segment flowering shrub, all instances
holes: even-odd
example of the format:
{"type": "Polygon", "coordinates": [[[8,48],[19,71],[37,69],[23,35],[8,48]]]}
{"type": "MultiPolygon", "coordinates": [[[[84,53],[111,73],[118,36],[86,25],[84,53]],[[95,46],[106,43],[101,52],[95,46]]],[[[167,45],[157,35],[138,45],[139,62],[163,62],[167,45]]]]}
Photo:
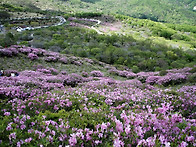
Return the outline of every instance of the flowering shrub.
{"type": "Polygon", "coordinates": [[[67,72],[65,71],[61,71],[60,74],[65,75],[67,75],[67,72]]]}
{"type": "Polygon", "coordinates": [[[146,83],[153,85],[154,84],[162,77],[159,76],[150,76],[146,79],[146,83]]]}
{"type": "Polygon", "coordinates": [[[22,46],[18,45],[12,45],[9,47],[16,48],[20,48],[22,46]]]}
{"type": "Polygon", "coordinates": [[[34,54],[39,55],[39,56],[44,54],[46,51],[42,49],[32,48],[30,49],[33,51],[30,51],[34,54]]]}
{"type": "Polygon", "coordinates": [[[11,51],[13,55],[16,55],[20,52],[15,48],[10,47],[10,48],[7,49],[11,51]]]}
{"type": "Polygon", "coordinates": [[[149,76],[155,76],[159,74],[158,72],[141,72],[137,73],[137,79],[141,81],[143,84],[149,76]]]}
{"type": "Polygon", "coordinates": [[[73,73],[69,75],[64,79],[64,83],[62,84],[69,86],[74,87],[78,85],[78,84],[83,82],[83,80],[82,76],[78,75],[74,73],[73,73]]]}
{"type": "Polygon", "coordinates": [[[110,73],[114,75],[116,75],[130,79],[132,79],[136,77],[136,74],[131,71],[125,71],[127,70],[122,71],[118,70],[114,68],[115,69],[110,69],[109,72],[110,73]]]}
{"type": "Polygon", "coordinates": [[[50,57],[45,57],[45,59],[44,60],[48,62],[56,62],[57,60],[57,58],[53,56],[48,56],[50,57]]]}
{"type": "Polygon", "coordinates": [[[69,61],[65,58],[60,58],[59,61],[65,64],[69,63],[67,62],[69,61]]]}
{"type": "Polygon", "coordinates": [[[37,69],[38,72],[41,72],[47,74],[51,74],[51,70],[43,68],[37,69]]]}
{"type": "Polygon", "coordinates": [[[45,50],[44,55],[45,56],[50,56],[54,57],[59,58],[60,54],[56,52],[46,52],[45,50]]]}
{"type": "Polygon", "coordinates": [[[100,71],[91,71],[90,75],[91,73],[91,76],[96,77],[103,77],[105,75],[100,71]]]}
{"type": "Polygon", "coordinates": [[[33,53],[29,53],[28,56],[29,59],[34,60],[38,59],[38,56],[37,55],[33,53]]]}
{"type": "Polygon", "coordinates": [[[0,49],[0,56],[6,56],[11,57],[12,55],[12,51],[10,50],[4,49],[0,49]]]}
{"type": "Polygon", "coordinates": [[[171,85],[179,84],[184,82],[185,80],[186,82],[187,76],[186,74],[176,73],[168,73],[167,75],[160,78],[157,82],[157,84],[166,86],[171,85]]]}
{"type": "Polygon", "coordinates": [[[76,65],[81,66],[83,64],[79,61],[72,61],[71,63],[76,65]]]}
{"type": "Polygon", "coordinates": [[[31,53],[32,49],[31,51],[31,48],[27,47],[22,47],[24,48],[20,48],[19,51],[20,52],[24,54],[28,54],[31,53]]]}
{"type": "Polygon", "coordinates": [[[82,74],[83,77],[88,77],[88,73],[83,71],[82,74]]]}
{"type": "Polygon", "coordinates": [[[133,72],[125,71],[119,71],[118,74],[120,76],[128,78],[132,78],[136,76],[135,75],[133,72]]]}
{"type": "Polygon", "coordinates": [[[111,69],[108,71],[110,74],[117,75],[119,74],[119,71],[118,70],[114,68],[115,69],[111,69]]]}
{"type": "Polygon", "coordinates": [[[58,70],[57,70],[54,68],[49,68],[49,69],[51,72],[51,74],[56,75],[59,73],[58,70]]]}
{"type": "Polygon", "coordinates": [[[91,59],[85,58],[85,61],[91,64],[93,64],[95,62],[91,59]]]}

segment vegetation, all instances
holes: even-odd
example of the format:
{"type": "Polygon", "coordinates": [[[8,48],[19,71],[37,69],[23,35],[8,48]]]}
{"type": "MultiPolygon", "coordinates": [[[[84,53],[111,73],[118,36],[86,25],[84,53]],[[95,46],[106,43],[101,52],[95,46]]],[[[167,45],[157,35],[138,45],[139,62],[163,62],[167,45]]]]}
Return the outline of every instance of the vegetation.
{"type": "MultiPolygon", "coordinates": [[[[195,64],[195,58],[196,53],[194,50],[184,51],[181,49],[174,49],[165,45],[160,45],[158,46],[152,42],[148,40],[142,41],[138,41],[134,39],[130,36],[121,36],[113,34],[112,36],[104,35],[100,35],[95,32],[90,30],[77,27],[62,26],[58,27],[53,27],[46,29],[38,30],[34,31],[34,39],[27,44],[34,46],[47,49],[63,53],[70,54],[82,57],[87,57],[95,59],[102,61],[106,63],[113,64],[124,65],[130,67],[139,68],[139,70],[149,71],[153,71],[174,68],[181,68],[187,66],[191,66],[195,64]]],[[[28,37],[26,39],[20,37],[21,41],[28,41],[28,37]]],[[[26,36],[30,36],[32,32],[27,32],[26,36]]]]}
{"type": "Polygon", "coordinates": [[[10,17],[10,14],[8,12],[4,11],[0,11],[0,18],[2,19],[6,19],[10,17]]]}
{"type": "Polygon", "coordinates": [[[196,96],[196,57],[196,40],[195,13],[192,9],[196,2],[192,0],[131,0],[122,0],[114,2],[109,0],[18,0],[1,0],[0,5],[1,26],[0,31],[0,131],[0,146],[4,147],[37,146],[51,147],[56,146],[102,146],[106,147],[143,146],[191,147],[196,145],[196,96]],[[57,19],[61,20],[59,24],[55,26],[57,19]],[[22,14],[22,19],[17,19],[22,14]],[[25,19],[23,17],[35,17],[25,19]]]}
{"type": "Polygon", "coordinates": [[[103,146],[112,146],[116,147],[132,145],[153,146],[169,145],[174,146],[193,146],[195,143],[195,125],[194,121],[196,117],[195,100],[195,86],[191,84],[195,78],[190,74],[195,72],[195,68],[188,68],[167,70],[165,74],[159,74],[159,72],[142,72],[135,74],[128,68],[121,69],[117,69],[113,66],[94,60],[65,55],[36,48],[24,47],[15,45],[8,48],[0,49],[0,63],[0,68],[5,70],[0,79],[1,84],[0,87],[0,103],[1,109],[0,114],[0,128],[1,146],[34,146],[38,145],[42,146],[82,146],[94,146],[98,145],[103,146]],[[119,75],[115,75],[120,81],[112,78],[111,71],[119,75]],[[57,60],[48,61],[44,59],[50,57],[57,60]],[[121,80],[120,75],[125,78],[121,80]],[[32,58],[35,54],[37,58],[32,58]],[[83,73],[79,71],[83,69],[83,73]],[[86,72],[85,76],[81,76],[86,72]],[[61,62],[66,60],[68,62],[61,62]]]}
{"type": "MultiPolygon", "coordinates": [[[[65,25],[61,26],[35,30],[26,32],[18,33],[10,38],[6,39],[9,33],[0,39],[2,46],[8,46],[15,43],[17,40],[22,45],[32,46],[35,47],[42,48],[54,51],[73,55],[82,57],[86,57],[99,60],[100,61],[111,64],[128,66],[137,72],[140,71],[156,71],[174,68],[181,68],[195,65],[196,61],[195,56],[196,56],[195,45],[196,38],[195,33],[195,27],[193,26],[181,25],[175,26],[171,24],[164,24],[155,22],[148,20],[142,20],[120,15],[116,15],[115,18],[125,22],[137,31],[143,28],[147,28],[151,30],[151,35],[152,39],[139,39],[133,39],[136,37],[129,34],[125,35],[113,34],[109,35],[105,34],[99,34],[93,30],[82,28],[81,27],[65,25]],[[174,48],[163,43],[156,43],[152,40],[153,39],[158,37],[175,42],[180,42],[182,41],[189,45],[192,49],[185,50],[180,48],[174,48]],[[183,31],[189,31],[189,36],[183,31]]],[[[96,13],[83,13],[79,14],[75,14],[72,16],[78,16],[82,18],[84,16],[89,17],[104,18],[105,16],[99,16],[102,14],[96,13]]],[[[81,24],[85,24],[84,21],[71,20],[70,24],[73,22],[81,24]]],[[[108,17],[107,21],[117,21],[113,18],[108,17]]],[[[90,22],[88,25],[92,25],[90,22]]]]}

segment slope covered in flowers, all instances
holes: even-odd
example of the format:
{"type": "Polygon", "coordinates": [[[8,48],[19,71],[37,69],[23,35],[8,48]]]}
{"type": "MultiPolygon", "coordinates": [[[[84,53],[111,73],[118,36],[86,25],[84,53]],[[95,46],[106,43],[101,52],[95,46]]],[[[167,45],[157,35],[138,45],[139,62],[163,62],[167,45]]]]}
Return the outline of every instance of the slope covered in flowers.
{"type": "Polygon", "coordinates": [[[12,46],[9,48],[0,49],[1,62],[8,65],[0,65],[4,70],[4,75],[0,77],[0,103],[1,107],[0,132],[0,146],[94,146],[116,146],[114,147],[126,146],[196,146],[196,102],[195,67],[191,68],[176,69],[168,70],[164,72],[146,72],[134,73],[128,69],[118,69],[113,66],[89,59],[72,57],[53,52],[49,52],[42,49],[18,46],[12,46]],[[5,63],[5,61],[16,61],[11,63],[5,63]],[[22,65],[29,65],[26,68],[22,65]],[[22,63],[18,62],[18,57],[22,63]],[[73,71],[82,71],[77,73],[73,71]],[[14,74],[19,76],[10,76],[14,74]]]}

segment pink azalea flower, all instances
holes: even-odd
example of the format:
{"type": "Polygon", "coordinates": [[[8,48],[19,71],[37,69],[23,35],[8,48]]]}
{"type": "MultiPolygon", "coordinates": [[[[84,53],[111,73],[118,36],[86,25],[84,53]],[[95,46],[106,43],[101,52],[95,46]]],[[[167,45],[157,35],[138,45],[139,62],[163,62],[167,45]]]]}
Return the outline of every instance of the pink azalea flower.
{"type": "Polygon", "coordinates": [[[77,143],[76,134],[71,134],[71,136],[69,140],[69,144],[72,146],[73,146],[77,143]]]}
{"type": "Polygon", "coordinates": [[[194,136],[187,136],[187,141],[189,142],[194,141],[194,136]]]}
{"type": "Polygon", "coordinates": [[[6,116],[10,116],[11,113],[9,112],[5,112],[4,115],[6,116]]]}
{"type": "Polygon", "coordinates": [[[188,143],[187,143],[183,141],[182,142],[179,146],[180,147],[184,147],[188,146],[188,143]]]}
{"type": "Polygon", "coordinates": [[[165,147],[170,147],[170,142],[165,142],[165,147]]]}
{"type": "Polygon", "coordinates": [[[28,143],[32,141],[32,140],[31,136],[30,138],[25,139],[25,142],[28,143]]]}
{"type": "Polygon", "coordinates": [[[11,133],[9,136],[9,140],[16,139],[16,133],[14,132],[15,133],[11,133]]]}
{"type": "Polygon", "coordinates": [[[120,121],[116,119],[115,121],[116,123],[116,130],[119,132],[123,132],[123,125],[121,121],[120,123],[120,121]]]}
{"type": "Polygon", "coordinates": [[[26,127],[26,125],[22,125],[20,126],[21,130],[24,130],[26,127]]]}
{"type": "Polygon", "coordinates": [[[102,122],[101,127],[102,132],[105,130],[107,130],[107,126],[104,122],[103,124],[102,122]]]}
{"type": "Polygon", "coordinates": [[[126,134],[128,135],[130,132],[130,125],[128,125],[125,129],[126,134]]]}
{"type": "Polygon", "coordinates": [[[114,141],[113,147],[114,146],[115,147],[119,147],[124,146],[124,141],[123,143],[120,139],[119,141],[119,138],[116,138],[114,141]]]}

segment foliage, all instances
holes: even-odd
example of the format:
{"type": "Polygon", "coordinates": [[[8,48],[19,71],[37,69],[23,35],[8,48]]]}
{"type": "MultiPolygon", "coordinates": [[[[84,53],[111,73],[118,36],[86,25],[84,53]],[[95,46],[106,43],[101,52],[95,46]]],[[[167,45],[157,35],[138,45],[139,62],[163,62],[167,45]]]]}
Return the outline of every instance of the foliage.
{"type": "MultiPolygon", "coordinates": [[[[189,24],[193,25],[196,24],[195,19],[195,13],[192,8],[196,5],[195,1],[190,2],[189,0],[184,1],[178,0],[142,0],[144,1],[134,0],[130,1],[124,0],[118,1],[114,3],[109,0],[80,0],[82,1],[69,0],[69,1],[65,3],[65,5],[70,4],[72,5],[71,9],[73,9],[77,12],[98,12],[103,12],[106,14],[118,14],[130,16],[136,18],[154,20],[152,21],[162,22],[166,22],[178,24],[189,24]]],[[[71,7],[67,6],[65,7],[69,8],[71,7]]]]}
{"type": "Polygon", "coordinates": [[[124,65],[129,67],[133,67],[135,68],[134,72],[138,72],[142,70],[151,71],[156,71],[159,67],[159,70],[168,69],[172,67],[178,68],[182,68],[190,63],[195,63],[195,51],[187,52],[183,51],[180,49],[173,49],[169,47],[165,46],[161,46],[153,45],[153,42],[145,41],[137,41],[130,36],[122,36],[114,34],[110,36],[106,35],[100,35],[93,31],[90,31],[86,29],[77,27],[66,27],[61,26],[61,27],[52,28],[39,30],[34,31],[34,39],[30,44],[36,47],[43,47],[50,50],[57,51],[68,54],[72,54],[77,56],[93,58],[106,63],[113,64],[124,65]],[[137,42],[137,45],[135,46],[132,45],[133,42],[137,42]],[[120,46],[115,46],[118,41],[120,44],[120,46]],[[33,42],[37,40],[39,43],[33,42]],[[174,62],[178,59],[178,63],[174,62]]]}
{"type": "Polygon", "coordinates": [[[10,14],[8,12],[4,11],[0,11],[0,17],[1,19],[5,19],[10,18],[10,14]]]}
{"type": "MultiPolygon", "coordinates": [[[[98,13],[98,12],[80,12],[80,13],[76,13],[72,16],[79,17],[79,18],[92,18],[92,17],[99,17],[102,16],[102,13],[98,13]]],[[[91,0],[90,0],[91,1],[91,0]]],[[[93,0],[92,1],[93,1],[93,0]]]]}
{"type": "Polygon", "coordinates": [[[13,34],[10,32],[6,33],[1,39],[0,37],[0,45],[4,47],[8,47],[13,44],[16,44],[17,37],[13,34]]]}

